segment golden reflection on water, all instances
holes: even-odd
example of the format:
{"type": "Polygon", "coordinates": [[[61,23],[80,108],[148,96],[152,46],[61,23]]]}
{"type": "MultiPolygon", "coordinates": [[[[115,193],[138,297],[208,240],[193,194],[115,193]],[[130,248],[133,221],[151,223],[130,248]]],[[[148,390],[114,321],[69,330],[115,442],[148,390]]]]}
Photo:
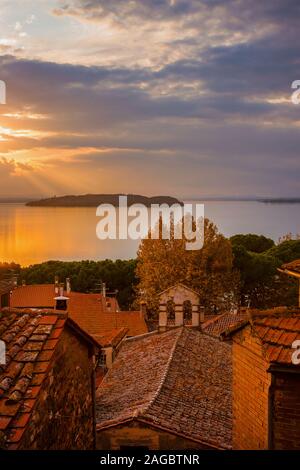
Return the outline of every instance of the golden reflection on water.
{"type": "Polygon", "coordinates": [[[137,241],[98,240],[96,236],[96,225],[99,220],[96,216],[96,208],[57,208],[27,207],[21,204],[0,204],[0,262],[7,261],[14,261],[24,266],[48,260],[54,260],[111,259],[119,258],[124,259],[136,256],[136,252],[138,245],[137,241]]]}
{"type": "MultiPolygon", "coordinates": [[[[96,226],[99,220],[96,216],[96,208],[55,208],[27,207],[21,204],[0,204],[0,261],[15,261],[25,266],[31,264],[49,260],[118,259],[125,259],[134,258],[140,241],[124,240],[99,240],[96,236],[96,226]]],[[[221,232],[227,237],[239,233],[258,233],[272,238],[277,242],[279,237],[289,232],[295,234],[300,233],[300,204],[265,204],[257,202],[233,202],[216,201],[212,202],[205,202],[205,215],[216,224],[221,232]]]]}

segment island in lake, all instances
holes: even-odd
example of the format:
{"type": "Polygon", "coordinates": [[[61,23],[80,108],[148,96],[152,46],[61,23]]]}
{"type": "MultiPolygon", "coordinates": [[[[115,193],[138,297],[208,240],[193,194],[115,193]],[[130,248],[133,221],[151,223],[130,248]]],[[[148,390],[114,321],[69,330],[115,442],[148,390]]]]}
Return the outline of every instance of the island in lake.
{"type": "MultiPolygon", "coordinates": [[[[88,194],[84,195],[68,195],[60,197],[55,197],[44,199],[27,202],[26,206],[37,207],[97,207],[101,204],[110,204],[116,207],[119,207],[119,196],[125,196],[125,194],[88,194]]],[[[183,205],[183,203],[174,197],[166,196],[160,196],[150,197],[132,194],[126,194],[128,207],[134,204],[142,204],[149,208],[153,204],[166,204],[170,206],[174,204],[178,204],[183,205]]]]}

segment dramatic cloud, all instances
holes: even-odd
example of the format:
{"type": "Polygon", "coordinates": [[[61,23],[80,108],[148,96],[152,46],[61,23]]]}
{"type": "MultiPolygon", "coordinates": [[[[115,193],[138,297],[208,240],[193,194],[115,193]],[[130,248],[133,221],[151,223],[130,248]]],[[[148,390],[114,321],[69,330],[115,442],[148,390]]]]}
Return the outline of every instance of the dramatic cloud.
{"type": "Polygon", "coordinates": [[[121,0],[111,0],[108,2],[105,0],[74,0],[70,2],[61,1],[63,5],[55,10],[56,14],[61,15],[67,14],[77,16],[82,16],[87,19],[96,21],[100,21],[108,17],[113,19],[121,24],[125,21],[134,18],[149,21],[149,19],[154,20],[169,20],[173,18],[178,18],[196,13],[203,8],[205,2],[202,3],[198,1],[188,0],[145,0],[141,1],[135,0],[128,2],[121,0]]]}
{"type": "MultiPolygon", "coordinates": [[[[300,62],[297,43],[299,32],[300,6],[299,1],[279,0],[264,2],[249,0],[150,0],[126,2],[119,0],[65,0],[59,3],[44,0],[36,13],[30,0],[30,8],[11,20],[12,30],[4,31],[11,44],[0,39],[0,78],[7,82],[8,96],[7,105],[0,108],[0,157],[4,158],[0,170],[10,180],[18,177],[19,188],[45,194],[89,191],[167,193],[182,197],[221,194],[297,195],[299,191],[299,167],[298,163],[300,108],[291,103],[291,83],[299,77],[300,62]],[[24,30],[28,35],[23,46],[16,34],[24,30]],[[43,46],[48,37],[48,49],[43,46]]],[[[13,185],[1,185],[1,193],[6,194],[13,185]]]]}

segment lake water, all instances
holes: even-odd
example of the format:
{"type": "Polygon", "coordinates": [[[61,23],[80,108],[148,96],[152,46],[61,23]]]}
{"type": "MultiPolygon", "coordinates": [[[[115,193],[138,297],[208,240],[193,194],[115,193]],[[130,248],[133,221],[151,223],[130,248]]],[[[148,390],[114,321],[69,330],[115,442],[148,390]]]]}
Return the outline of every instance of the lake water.
{"type": "MultiPolygon", "coordinates": [[[[135,257],[139,241],[125,240],[99,240],[96,236],[96,225],[99,220],[96,216],[96,208],[53,208],[27,207],[22,204],[0,204],[0,261],[15,261],[25,266],[31,264],[53,259],[59,260],[106,259],[127,259],[135,257]]],[[[279,237],[289,232],[300,233],[300,204],[268,204],[257,202],[225,202],[211,201],[205,203],[205,215],[214,222],[225,236],[229,236],[239,233],[253,233],[262,234],[272,238],[277,242],[279,237]]]]}

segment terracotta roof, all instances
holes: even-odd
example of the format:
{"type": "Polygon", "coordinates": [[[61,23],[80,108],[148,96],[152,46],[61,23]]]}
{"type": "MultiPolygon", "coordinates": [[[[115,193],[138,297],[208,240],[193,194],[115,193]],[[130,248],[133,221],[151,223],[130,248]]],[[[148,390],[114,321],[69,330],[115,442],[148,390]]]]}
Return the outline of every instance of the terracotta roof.
{"type": "Polygon", "coordinates": [[[143,336],[126,340],[122,345],[115,361],[97,391],[97,430],[123,423],[135,419],[170,432],[216,448],[230,448],[232,423],[231,408],[231,386],[232,374],[230,345],[200,332],[185,327],[173,329],[164,333],[153,332],[143,336]]]}
{"type": "Polygon", "coordinates": [[[128,328],[128,336],[135,336],[142,335],[148,332],[148,328],[145,321],[143,314],[139,311],[121,311],[119,312],[114,312],[116,325],[118,327],[128,328]]]}
{"type": "MultiPolygon", "coordinates": [[[[52,308],[55,306],[55,302],[54,298],[56,297],[54,284],[37,284],[33,285],[20,286],[12,290],[11,297],[11,307],[26,308],[52,308]]],[[[103,295],[99,293],[81,293],[72,291],[67,293],[65,289],[64,295],[70,298],[70,304],[72,309],[76,309],[78,311],[82,306],[82,302],[97,301],[102,310],[111,310],[116,311],[120,310],[117,299],[113,297],[103,297],[103,295]]]]}
{"type": "Polygon", "coordinates": [[[281,266],[281,270],[285,270],[290,271],[296,274],[299,274],[300,276],[300,258],[289,263],[284,264],[281,266]]]}
{"type": "Polygon", "coordinates": [[[112,346],[117,346],[123,338],[127,335],[129,329],[125,328],[117,328],[109,331],[108,332],[101,335],[93,335],[93,337],[103,346],[101,347],[112,346]]]}
{"type": "Polygon", "coordinates": [[[97,342],[90,337],[62,312],[42,310],[34,312],[30,310],[22,310],[4,309],[0,314],[0,339],[6,343],[6,365],[0,365],[0,441],[5,440],[9,448],[16,448],[30,418],[31,411],[41,389],[42,384],[46,376],[57,344],[66,324],[75,329],[89,342],[99,346],[97,342]]]}
{"type": "Polygon", "coordinates": [[[292,355],[295,350],[292,345],[295,340],[300,340],[300,314],[287,313],[285,314],[277,314],[264,316],[260,315],[255,316],[252,323],[253,327],[253,333],[259,337],[262,342],[263,347],[267,360],[272,363],[288,365],[292,365],[292,355]]]}
{"type": "Polygon", "coordinates": [[[216,337],[220,337],[224,333],[234,327],[243,322],[247,319],[247,314],[241,312],[236,314],[232,313],[226,313],[219,315],[213,317],[213,318],[206,321],[202,324],[202,330],[206,333],[216,337]]]}
{"type": "Polygon", "coordinates": [[[36,285],[32,285],[20,286],[13,290],[11,294],[10,305],[13,308],[17,307],[20,308],[54,308],[55,304],[54,297],[55,297],[54,284],[40,284],[36,285]]]}
{"type": "Polygon", "coordinates": [[[8,444],[12,446],[19,441],[23,433],[35,400],[39,392],[55,348],[66,321],[66,317],[52,312],[46,313],[42,315],[28,311],[10,312],[3,313],[0,319],[0,337],[6,344],[6,366],[0,366],[0,433],[4,434],[8,444]]]}
{"type": "Polygon", "coordinates": [[[251,328],[252,334],[260,339],[266,359],[271,363],[292,366],[292,354],[296,351],[292,346],[293,342],[300,339],[300,310],[282,307],[260,311],[258,310],[252,310],[247,320],[238,324],[238,323],[226,332],[221,335],[225,338],[232,337],[241,329],[245,327],[251,328]]]}
{"type": "Polygon", "coordinates": [[[71,317],[84,329],[94,336],[105,336],[110,335],[112,330],[118,330],[126,328],[129,336],[134,336],[143,334],[149,331],[148,330],[144,318],[140,312],[107,312],[99,311],[98,306],[92,302],[85,306],[83,304],[82,309],[73,309],[71,304],[69,311],[71,317]]]}
{"type": "MultiPolygon", "coordinates": [[[[13,290],[11,296],[10,304],[12,308],[55,308],[55,302],[54,298],[56,297],[54,284],[37,284],[33,285],[20,286],[13,290]]],[[[85,305],[89,302],[93,305],[97,304],[99,309],[106,310],[106,304],[102,294],[89,294],[74,292],[72,291],[68,293],[64,291],[65,296],[69,297],[69,310],[72,309],[76,311],[80,310],[85,305]]]]}
{"type": "MultiPolygon", "coordinates": [[[[125,312],[119,311],[117,300],[113,298],[104,297],[100,294],[89,293],[89,294],[70,291],[70,293],[63,293],[69,298],[67,310],[71,318],[74,319],[79,326],[93,336],[105,336],[113,330],[127,328],[129,336],[141,335],[148,331],[144,318],[139,311],[125,312]],[[109,301],[110,307],[106,306],[109,301]]],[[[12,292],[11,299],[11,306],[20,308],[31,307],[33,308],[50,307],[54,308],[54,284],[52,285],[30,285],[19,287],[12,292]]],[[[112,337],[112,341],[116,341],[117,337],[112,337]]]]}

